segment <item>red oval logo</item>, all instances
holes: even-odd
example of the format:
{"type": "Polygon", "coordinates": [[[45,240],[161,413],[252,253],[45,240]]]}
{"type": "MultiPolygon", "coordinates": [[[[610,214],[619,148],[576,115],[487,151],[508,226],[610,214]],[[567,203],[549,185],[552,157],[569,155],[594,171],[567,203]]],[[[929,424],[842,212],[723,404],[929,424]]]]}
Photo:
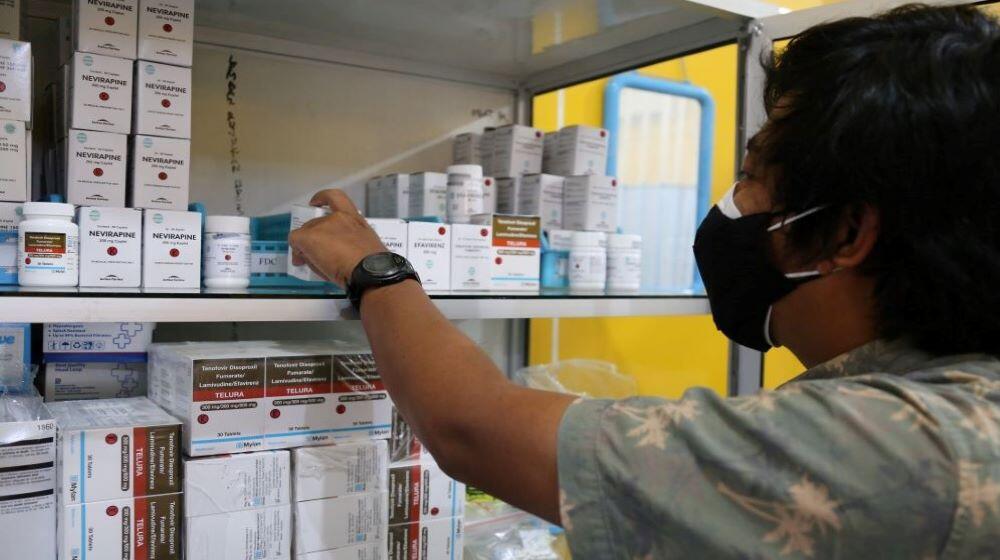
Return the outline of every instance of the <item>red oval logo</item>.
{"type": "Polygon", "coordinates": [[[442,226],[438,230],[439,235],[445,235],[447,230],[446,229],[446,228],[442,226]]]}
{"type": "Polygon", "coordinates": [[[606,132],[605,130],[601,130],[600,133],[600,135],[602,138],[606,136],[606,132]]]}
{"type": "Polygon", "coordinates": [[[6,87],[5,83],[1,81],[0,82],[0,92],[1,92],[5,91],[6,87]]]}
{"type": "Polygon", "coordinates": [[[94,168],[93,173],[93,175],[97,177],[101,177],[104,173],[102,169],[100,168],[94,168]]]}
{"type": "Polygon", "coordinates": [[[159,180],[166,180],[168,176],[167,173],[163,172],[159,172],[158,175],[159,180]]]}
{"type": "Polygon", "coordinates": [[[165,108],[169,108],[171,105],[171,103],[169,99],[162,99],[161,102],[161,106],[165,108]]]}
{"type": "Polygon", "coordinates": [[[616,187],[617,185],[617,181],[613,179],[611,183],[612,187],[616,187]]]}
{"type": "Polygon", "coordinates": [[[492,183],[493,182],[489,179],[486,179],[484,182],[484,183],[486,186],[490,186],[492,183]]]}
{"type": "Polygon", "coordinates": [[[232,257],[232,256],[228,254],[224,256],[224,259],[227,261],[231,261],[232,257]]]}
{"type": "Polygon", "coordinates": [[[342,404],[341,404],[336,407],[336,410],[337,414],[344,414],[346,411],[346,406],[342,404]]]}
{"type": "Polygon", "coordinates": [[[172,32],[173,28],[171,24],[167,23],[162,26],[163,31],[168,33],[172,32]]]}
{"type": "Polygon", "coordinates": [[[430,511],[431,515],[434,516],[438,515],[440,510],[439,509],[438,507],[432,507],[430,511]]]}
{"type": "Polygon", "coordinates": [[[110,16],[107,16],[104,21],[107,26],[114,26],[116,22],[114,18],[110,16]]]}
{"type": "Polygon", "coordinates": [[[31,263],[31,259],[29,258],[25,258],[25,264],[29,264],[31,263]]]}
{"type": "Polygon", "coordinates": [[[198,423],[200,424],[204,424],[208,423],[210,417],[206,414],[200,414],[197,418],[198,423]]]}
{"type": "Polygon", "coordinates": [[[180,251],[176,248],[172,248],[169,252],[170,256],[175,258],[179,256],[180,255],[180,251]]]}
{"type": "Polygon", "coordinates": [[[117,506],[111,505],[106,508],[106,515],[110,517],[113,517],[117,515],[119,510],[117,506]]]}
{"type": "Polygon", "coordinates": [[[99,99],[103,101],[108,101],[110,96],[107,92],[101,92],[99,95],[99,99]]]}
{"type": "Polygon", "coordinates": [[[111,256],[115,256],[118,252],[117,248],[112,246],[107,249],[107,254],[111,256]]]}
{"type": "Polygon", "coordinates": [[[489,231],[485,228],[483,228],[482,230],[481,228],[480,234],[481,236],[486,237],[489,235],[489,231]]]}
{"type": "Polygon", "coordinates": [[[540,131],[536,131],[535,134],[536,138],[540,138],[542,137],[542,133],[540,131]]]}
{"type": "Polygon", "coordinates": [[[497,265],[501,265],[503,262],[503,261],[502,257],[496,257],[495,262],[497,265]]]}
{"type": "Polygon", "coordinates": [[[117,435],[113,433],[111,433],[106,435],[105,440],[106,444],[111,445],[113,445],[117,443],[118,439],[117,435]]]}
{"type": "Polygon", "coordinates": [[[276,419],[280,417],[282,415],[281,414],[280,410],[276,409],[272,409],[270,412],[270,416],[272,419],[276,419]]]}

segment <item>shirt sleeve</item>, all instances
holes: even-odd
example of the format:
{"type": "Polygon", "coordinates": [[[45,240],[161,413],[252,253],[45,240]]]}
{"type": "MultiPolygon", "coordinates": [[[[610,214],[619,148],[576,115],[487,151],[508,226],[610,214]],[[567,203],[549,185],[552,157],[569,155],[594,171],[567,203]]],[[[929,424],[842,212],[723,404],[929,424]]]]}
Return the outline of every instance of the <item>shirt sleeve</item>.
{"type": "Polygon", "coordinates": [[[922,558],[936,557],[944,546],[956,505],[956,467],[937,422],[914,392],[893,382],[797,382],[779,391],[727,400],[706,389],[689,390],[681,399],[578,400],[565,413],[559,431],[559,468],[561,515],[574,558],[627,559],[694,558],[922,558]]]}

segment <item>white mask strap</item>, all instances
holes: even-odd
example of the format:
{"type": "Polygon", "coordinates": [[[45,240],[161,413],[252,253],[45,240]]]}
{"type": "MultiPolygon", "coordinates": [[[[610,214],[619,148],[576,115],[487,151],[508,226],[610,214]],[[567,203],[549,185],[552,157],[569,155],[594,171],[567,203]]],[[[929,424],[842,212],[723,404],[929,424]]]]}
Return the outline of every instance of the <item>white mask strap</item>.
{"type": "Polygon", "coordinates": [[[794,216],[789,217],[767,228],[767,232],[772,232],[782,228],[787,225],[820,211],[826,208],[826,205],[822,205],[810,209],[794,216]]]}
{"type": "Polygon", "coordinates": [[[723,215],[731,219],[737,219],[742,217],[742,213],[736,205],[734,199],[735,188],[740,183],[737,181],[724,195],[717,204],[717,206],[723,215]]]}
{"type": "Polygon", "coordinates": [[[764,337],[766,342],[773,348],[779,347],[773,342],[770,336],[770,325],[773,306],[769,306],[768,309],[764,324],[764,337]]]}

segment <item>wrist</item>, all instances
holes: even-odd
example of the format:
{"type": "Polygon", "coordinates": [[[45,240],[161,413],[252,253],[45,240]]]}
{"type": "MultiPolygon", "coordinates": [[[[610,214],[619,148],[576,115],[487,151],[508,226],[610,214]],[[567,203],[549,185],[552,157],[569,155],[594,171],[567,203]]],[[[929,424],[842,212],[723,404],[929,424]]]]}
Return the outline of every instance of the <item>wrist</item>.
{"type": "Polygon", "coordinates": [[[365,257],[356,265],[346,285],[347,296],[356,309],[360,309],[363,297],[369,292],[376,289],[395,285],[410,279],[420,283],[419,277],[408,260],[400,255],[389,252],[380,252],[365,257]]]}

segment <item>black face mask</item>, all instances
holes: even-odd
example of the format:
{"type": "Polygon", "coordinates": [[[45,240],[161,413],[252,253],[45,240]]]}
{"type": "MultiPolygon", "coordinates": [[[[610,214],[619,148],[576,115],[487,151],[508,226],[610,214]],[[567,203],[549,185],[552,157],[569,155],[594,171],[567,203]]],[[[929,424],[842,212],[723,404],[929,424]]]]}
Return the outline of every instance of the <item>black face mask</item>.
{"type": "MultiPolygon", "coordinates": [[[[764,353],[773,346],[769,333],[771,306],[801,284],[820,277],[817,271],[783,274],[770,261],[769,234],[784,225],[821,209],[816,208],[771,226],[772,214],[766,213],[730,218],[717,205],[712,208],[698,229],[694,244],[694,253],[710,304],[714,321],[718,329],[734,342],[764,353]]],[[[733,209],[730,194],[720,204],[728,201],[733,209]]]]}

